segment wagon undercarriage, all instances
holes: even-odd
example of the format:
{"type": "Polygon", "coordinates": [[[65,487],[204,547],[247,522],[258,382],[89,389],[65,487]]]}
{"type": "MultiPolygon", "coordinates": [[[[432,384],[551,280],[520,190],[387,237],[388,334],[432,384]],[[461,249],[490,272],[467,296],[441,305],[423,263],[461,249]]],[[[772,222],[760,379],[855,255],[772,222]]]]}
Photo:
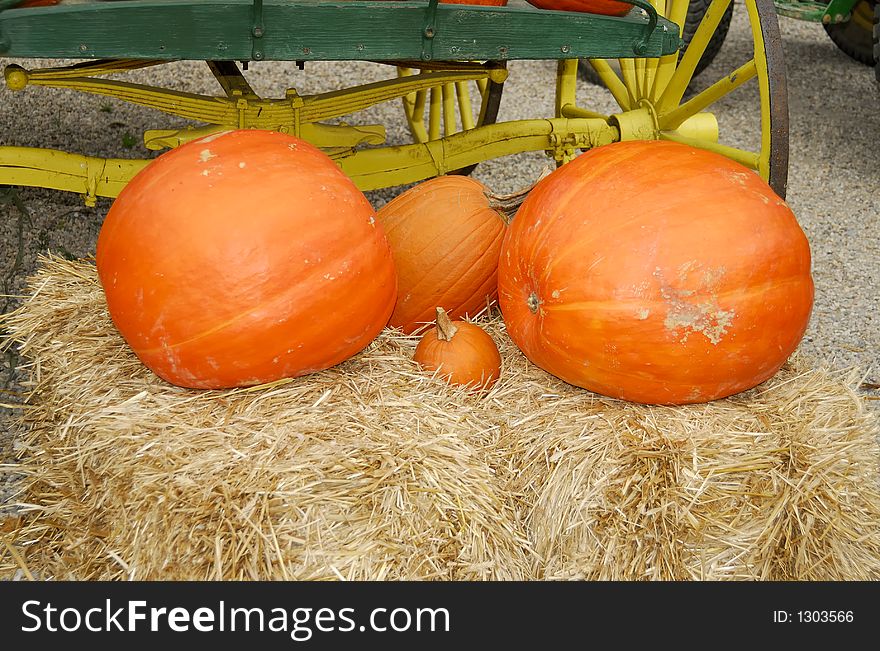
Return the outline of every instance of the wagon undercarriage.
{"type": "MultiPolygon", "coordinates": [[[[515,0],[505,7],[450,5],[431,2],[336,2],[225,0],[128,0],[117,2],[92,2],[0,11],[0,55],[9,58],[57,58],[81,60],[68,66],[28,69],[11,62],[3,71],[8,89],[20,92],[33,85],[70,89],[124,100],[192,121],[188,128],[147,130],[143,142],[149,150],[161,150],[217,131],[239,128],[271,129],[299,136],[324,149],[364,191],[408,183],[456,171],[468,171],[481,161],[528,151],[545,151],[561,165],[582,150],[621,140],[644,139],[675,140],[721,153],[760,173],[782,196],[787,172],[787,107],[775,15],[770,0],[749,0],[745,3],[755,41],[753,57],[688,99],[683,99],[703,51],[731,0],[712,1],[686,53],[680,54],[679,28],[689,0],[657,0],[622,17],[540,10],[515,0]],[[389,67],[389,79],[315,95],[301,95],[291,88],[280,98],[262,98],[250,87],[237,62],[345,60],[373,61],[389,67]],[[554,115],[507,122],[496,122],[509,59],[558,60],[554,115]],[[718,124],[711,106],[756,77],[758,82],[760,145],[752,151],[720,142],[718,124]],[[217,96],[190,94],[106,77],[181,59],[205,61],[223,91],[217,96]],[[350,126],[341,119],[387,101],[400,101],[413,143],[388,145],[383,124],[350,126]],[[590,61],[621,110],[608,115],[576,104],[577,61],[590,61]],[[607,62],[613,58],[620,62],[620,75],[607,62]]],[[[107,159],[48,149],[0,146],[0,183],[44,187],[81,193],[90,205],[100,196],[114,197],[149,160],[107,159]]]]}

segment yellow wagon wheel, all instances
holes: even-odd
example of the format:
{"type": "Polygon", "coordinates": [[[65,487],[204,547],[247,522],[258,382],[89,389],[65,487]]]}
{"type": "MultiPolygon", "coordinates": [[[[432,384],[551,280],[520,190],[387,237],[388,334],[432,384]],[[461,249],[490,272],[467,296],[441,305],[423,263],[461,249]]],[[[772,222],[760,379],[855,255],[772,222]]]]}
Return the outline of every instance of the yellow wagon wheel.
{"type": "MultiPolygon", "coordinates": [[[[503,89],[503,82],[497,82],[487,77],[470,82],[464,81],[443,83],[430,88],[411,93],[403,98],[404,115],[412,138],[417,143],[423,143],[477,127],[496,123],[503,89]]],[[[398,66],[398,76],[407,76],[423,72],[424,70],[398,66]]],[[[475,164],[448,173],[465,175],[469,174],[476,168],[475,164]]],[[[502,67],[504,62],[494,62],[495,66],[502,67]]]]}
{"type": "MultiPolygon", "coordinates": [[[[620,126],[621,139],[656,139],[676,141],[722,154],[759,173],[781,197],[785,196],[788,167],[788,106],[784,63],[777,17],[772,0],[739,0],[737,10],[746,10],[752,43],[751,56],[734,68],[713,73],[710,67],[704,74],[718,80],[708,85],[702,77],[697,91],[684,99],[698,64],[733,0],[712,0],[684,55],[673,54],[659,58],[619,59],[620,74],[604,59],[588,59],[591,65],[622,111],[607,118],[620,126]],[[720,133],[714,111],[723,114],[726,104],[737,97],[757,100],[753,112],[753,133],[720,133]]],[[[565,62],[561,65],[557,88],[557,113],[569,117],[596,117],[601,113],[573,107],[577,62],[565,62]]],[[[683,25],[690,0],[650,0],[659,13],[679,25],[683,25]]]]}

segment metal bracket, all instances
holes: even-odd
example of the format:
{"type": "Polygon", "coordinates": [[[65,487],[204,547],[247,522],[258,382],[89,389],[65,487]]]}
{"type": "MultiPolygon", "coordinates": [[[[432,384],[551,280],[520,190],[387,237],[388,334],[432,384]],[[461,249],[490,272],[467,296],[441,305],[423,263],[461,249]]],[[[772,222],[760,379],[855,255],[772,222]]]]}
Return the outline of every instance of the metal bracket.
{"type": "Polygon", "coordinates": [[[822,24],[838,24],[846,21],[850,19],[853,11],[860,0],[831,0],[827,6],[821,18],[822,24]]]}
{"type": "Polygon", "coordinates": [[[648,24],[643,34],[642,38],[636,41],[633,46],[633,52],[637,55],[643,55],[647,49],[648,44],[658,22],[658,15],[655,7],[645,0],[626,0],[630,3],[640,8],[647,13],[648,24]]]}
{"type": "Polygon", "coordinates": [[[422,33],[422,51],[421,56],[422,60],[429,61],[433,59],[433,40],[437,33],[436,22],[439,0],[429,0],[425,16],[425,21],[422,33]]]}
{"type": "Polygon", "coordinates": [[[265,55],[260,40],[264,35],[263,12],[262,0],[254,0],[253,9],[253,16],[251,34],[253,38],[252,43],[252,59],[258,61],[263,60],[265,55]]]}
{"type": "Polygon", "coordinates": [[[289,101],[293,110],[293,135],[297,137],[301,137],[302,125],[301,110],[304,105],[304,99],[299,95],[295,89],[292,88],[287,90],[285,95],[287,100],[289,101]]]}

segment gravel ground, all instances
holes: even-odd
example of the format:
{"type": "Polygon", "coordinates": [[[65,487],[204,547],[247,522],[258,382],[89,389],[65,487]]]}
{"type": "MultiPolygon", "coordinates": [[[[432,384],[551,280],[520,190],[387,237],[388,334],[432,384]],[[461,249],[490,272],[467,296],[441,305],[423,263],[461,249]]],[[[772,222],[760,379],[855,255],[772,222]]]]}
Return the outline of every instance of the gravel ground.
{"type": "MultiPolygon", "coordinates": [[[[841,368],[859,367],[871,383],[880,381],[880,317],[876,314],[880,281],[880,201],[878,163],[880,136],[880,93],[871,70],[850,60],[832,44],[820,25],[780,17],[787,71],[791,120],[789,202],[812,243],[816,289],[815,310],[801,350],[841,368]]],[[[113,100],[33,87],[16,94],[0,89],[0,144],[50,147],[103,156],[144,157],[140,134],[148,128],[169,128],[183,122],[113,100]]],[[[77,195],[38,189],[0,189],[0,277],[3,283],[0,307],[4,312],[15,307],[24,277],[33,271],[37,254],[47,251],[70,257],[92,255],[101,222],[111,202],[101,199],[95,209],[85,208],[77,195]]],[[[293,64],[268,62],[252,66],[247,77],[259,93],[279,97],[289,85],[306,94],[388,77],[389,68],[369,63],[314,63],[299,71],[293,64]]],[[[554,62],[511,62],[499,120],[552,115],[554,62]]],[[[519,189],[537,176],[548,160],[541,154],[530,154],[482,163],[474,175],[499,193],[519,189]]],[[[743,89],[723,101],[716,109],[723,137],[729,143],[747,146],[756,140],[757,93],[743,89]]],[[[134,80],[196,92],[215,92],[215,83],[202,63],[181,62],[127,76],[134,80]]],[[[704,86],[737,67],[751,56],[752,41],[741,4],[720,55],[694,84],[704,86]]],[[[408,142],[398,103],[366,111],[351,122],[386,124],[392,142],[408,142]]],[[[14,351],[7,351],[0,377],[6,403],[20,399],[14,351]]],[[[581,105],[604,111],[612,111],[611,97],[602,89],[582,82],[579,92],[581,105]]],[[[0,415],[0,462],[10,458],[15,433],[5,412],[0,415]]],[[[367,193],[377,207],[401,190],[396,189],[367,193]]],[[[9,487],[4,491],[0,472],[0,505],[9,500],[9,487]]],[[[27,68],[48,65],[46,61],[16,61],[27,68]]]]}

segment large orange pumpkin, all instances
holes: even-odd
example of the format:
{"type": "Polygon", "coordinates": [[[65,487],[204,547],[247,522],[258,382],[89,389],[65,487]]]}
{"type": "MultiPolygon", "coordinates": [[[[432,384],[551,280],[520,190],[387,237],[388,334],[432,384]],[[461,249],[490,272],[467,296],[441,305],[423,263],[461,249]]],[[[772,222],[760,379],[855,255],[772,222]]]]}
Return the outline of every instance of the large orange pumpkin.
{"type": "Polygon", "coordinates": [[[436,306],[442,307],[453,320],[475,315],[497,298],[497,264],[506,223],[502,213],[491,206],[487,189],[478,181],[467,177],[451,175],[433,178],[418,184],[396,197],[378,210],[377,214],[391,245],[398,273],[398,299],[388,324],[410,334],[434,320],[436,306]]]}
{"type": "Polygon", "coordinates": [[[324,153],[300,139],[268,131],[240,130],[212,135],[183,145],[158,157],[129,182],[109,209],[98,238],[96,264],[111,316],[119,331],[143,363],[170,383],[191,388],[221,388],[252,385],[313,372],[339,363],[367,346],[387,323],[396,295],[396,277],[391,250],[368,200],[324,153]]]}
{"type": "Polygon", "coordinates": [[[609,15],[616,16],[622,16],[628,13],[632,8],[632,4],[615,0],[527,0],[528,3],[540,9],[551,10],[569,11],[609,15]]]}
{"type": "Polygon", "coordinates": [[[587,152],[538,182],[508,228],[499,265],[499,303],[511,338],[533,363],[568,382],[608,396],[646,403],[680,404],[713,400],[751,388],[772,376],[796,348],[806,329],[814,298],[809,244],[792,211],[757,174],[720,155],[669,142],[643,141],[612,144],[587,152]]]}

